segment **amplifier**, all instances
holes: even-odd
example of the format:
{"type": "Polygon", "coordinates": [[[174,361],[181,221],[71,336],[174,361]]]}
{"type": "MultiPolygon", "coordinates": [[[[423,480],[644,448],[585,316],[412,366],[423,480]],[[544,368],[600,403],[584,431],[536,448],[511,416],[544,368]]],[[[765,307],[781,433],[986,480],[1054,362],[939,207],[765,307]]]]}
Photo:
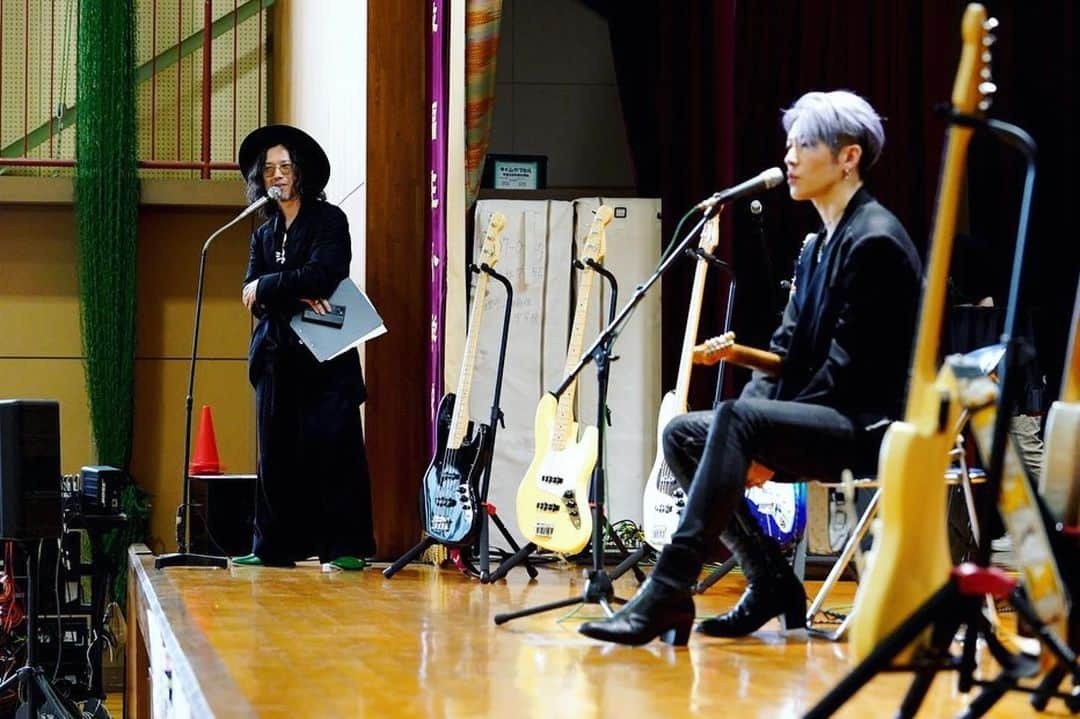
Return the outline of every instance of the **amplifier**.
{"type": "Polygon", "coordinates": [[[122,470],[109,466],[83,466],[80,471],[80,482],[84,509],[99,510],[109,513],[116,513],[121,511],[121,494],[123,486],[126,482],[126,478],[122,470]]]}

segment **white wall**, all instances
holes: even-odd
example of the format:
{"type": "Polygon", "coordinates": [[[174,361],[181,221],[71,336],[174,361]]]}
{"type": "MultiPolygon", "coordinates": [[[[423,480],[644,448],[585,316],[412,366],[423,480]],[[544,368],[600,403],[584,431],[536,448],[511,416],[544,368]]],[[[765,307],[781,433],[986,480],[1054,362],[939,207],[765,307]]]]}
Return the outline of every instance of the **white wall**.
{"type": "Polygon", "coordinates": [[[364,277],[366,187],[360,186],[366,179],[367,3],[356,0],[280,0],[275,5],[273,34],[274,84],[271,115],[274,122],[291,124],[302,128],[319,141],[330,158],[332,170],[326,192],[328,201],[340,205],[348,217],[353,247],[351,275],[361,285],[364,277]]]}
{"type": "Polygon", "coordinates": [[[618,94],[607,23],[604,19],[577,0],[504,0],[497,63],[497,85],[490,152],[547,155],[549,187],[602,188],[629,188],[635,183],[618,94]]]}

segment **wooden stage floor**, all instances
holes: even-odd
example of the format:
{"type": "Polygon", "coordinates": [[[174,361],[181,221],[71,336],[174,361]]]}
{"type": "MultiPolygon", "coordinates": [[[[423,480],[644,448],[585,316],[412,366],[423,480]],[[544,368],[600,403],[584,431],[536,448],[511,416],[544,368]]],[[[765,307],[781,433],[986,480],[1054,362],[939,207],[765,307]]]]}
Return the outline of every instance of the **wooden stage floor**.
{"type": "MultiPolygon", "coordinates": [[[[129,716],[141,716],[149,700],[146,672],[162,680],[162,663],[168,666],[174,700],[188,703],[191,716],[332,717],[512,717],[516,719],[573,719],[597,717],[799,717],[849,668],[847,644],[781,637],[773,624],[753,637],[735,641],[693,636],[687,649],[654,643],[641,649],[604,645],[575,633],[580,620],[600,615],[600,608],[590,604],[572,615],[559,610],[494,626],[493,614],[581,594],[583,579],[578,568],[548,567],[531,583],[523,569],[515,569],[505,582],[485,586],[454,571],[413,564],[388,581],[377,568],[362,572],[325,574],[314,562],[291,569],[251,568],[154,570],[152,556],[131,552],[129,593],[142,638],[157,644],[140,663],[132,661],[129,633],[129,716]]],[[[893,715],[909,679],[907,674],[878,677],[836,716],[875,717],[893,715]]],[[[934,684],[919,716],[949,717],[964,708],[967,698],[957,693],[953,675],[942,675],[934,684]]],[[[709,616],[730,606],[744,587],[741,576],[726,577],[698,601],[698,616],[709,616]]],[[[1023,695],[1008,695],[989,717],[1033,716],[1023,695]]],[[[854,585],[843,583],[829,605],[850,604],[854,585]]],[[[620,595],[631,596],[636,585],[631,576],[616,583],[620,595]]],[[[1065,708],[1055,700],[1046,716],[1067,716],[1065,708]]]]}

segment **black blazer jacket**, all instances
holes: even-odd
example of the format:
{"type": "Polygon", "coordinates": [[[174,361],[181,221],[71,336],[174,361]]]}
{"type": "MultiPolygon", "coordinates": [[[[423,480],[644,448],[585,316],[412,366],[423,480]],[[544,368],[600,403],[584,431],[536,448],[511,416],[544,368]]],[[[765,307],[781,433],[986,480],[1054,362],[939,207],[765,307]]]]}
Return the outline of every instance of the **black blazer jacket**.
{"type": "Polygon", "coordinates": [[[902,416],[921,285],[921,263],[915,247],[897,218],[862,188],[851,199],[831,239],[826,244],[824,228],[806,240],[796,266],[794,286],[779,326],[771,340],[770,349],[784,358],[781,376],[775,379],[756,372],[741,396],[769,398],[830,406],[853,418],[862,428],[883,430],[888,421],[902,416]]]}

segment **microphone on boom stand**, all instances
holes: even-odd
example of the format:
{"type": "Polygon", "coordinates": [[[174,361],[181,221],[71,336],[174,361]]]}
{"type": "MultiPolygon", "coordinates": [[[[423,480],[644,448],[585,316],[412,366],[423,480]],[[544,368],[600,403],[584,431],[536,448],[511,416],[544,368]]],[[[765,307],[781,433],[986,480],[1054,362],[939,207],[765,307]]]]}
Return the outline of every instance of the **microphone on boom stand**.
{"type": "Polygon", "coordinates": [[[191,425],[195,369],[207,254],[211,244],[222,233],[253,213],[271,200],[277,201],[281,199],[281,191],[277,186],[268,187],[266,194],[250,204],[236,217],[210,235],[202,249],[198,274],[192,346],[189,369],[189,378],[186,405],[183,483],[182,502],[177,511],[177,552],[156,557],[155,564],[156,569],[174,566],[228,567],[228,558],[190,553],[190,518],[191,512],[189,459],[191,447],[191,425]]]}

